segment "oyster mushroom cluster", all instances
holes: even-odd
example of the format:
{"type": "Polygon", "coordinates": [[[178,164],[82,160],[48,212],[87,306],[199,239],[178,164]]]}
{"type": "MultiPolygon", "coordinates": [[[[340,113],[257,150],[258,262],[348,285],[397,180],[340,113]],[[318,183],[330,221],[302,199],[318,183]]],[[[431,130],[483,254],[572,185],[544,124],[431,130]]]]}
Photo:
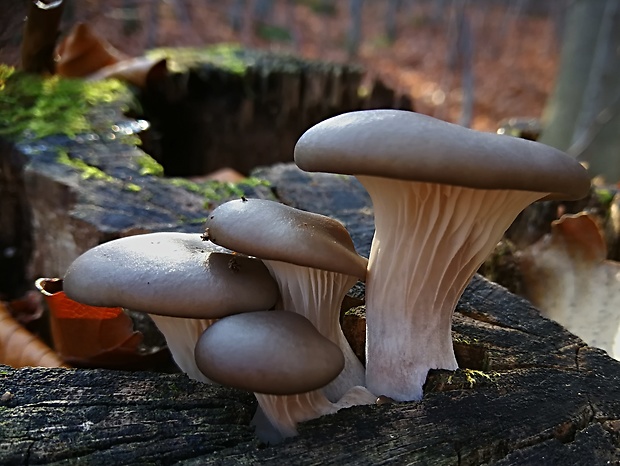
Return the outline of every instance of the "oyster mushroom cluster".
{"type": "Polygon", "coordinates": [[[451,338],[451,320],[456,304],[468,282],[520,211],[538,199],[578,199],[586,195],[591,184],[585,168],[562,152],[535,142],[475,131],[412,112],[392,110],[371,110],[343,114],[321,122],[302,135],[295,148],[295,162],[302,170],[354,175],[370,193],[375,216],[375,232],[368,261],[357,253],[345,226],[331,218],[270,201],[245,198],[223,204],[210,213],[204,234],[154,233],[119,239],[96,247],[76,259],[65,275],[64,289],[69,297],[89,305],[125,307],[150,313],[165,336],[178,366],[191,377],[255,392],[260,407],[255,419],[258,435],[271,442],[296,434],[296,424],[353,405],[374,403],[379,395],[398,401],[420,400],[429,369],[457,369],[451,338]],[[366,367],[355,357],[339,325],[340,305],[346,293],[358,279],[366,280],[366,367]]]}

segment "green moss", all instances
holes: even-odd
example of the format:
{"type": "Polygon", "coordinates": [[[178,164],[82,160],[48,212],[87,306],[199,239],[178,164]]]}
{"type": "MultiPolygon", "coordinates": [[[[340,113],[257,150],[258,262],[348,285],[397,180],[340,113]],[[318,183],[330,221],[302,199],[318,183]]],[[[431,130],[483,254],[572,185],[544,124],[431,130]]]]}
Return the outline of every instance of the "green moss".
{"type": "Polygon", "coordinates": [[[179,48],[161,48],[152,50],[147,52],[147,56],[154,59],[161,59],[166,58],[168,61],[168,68],[172,71],[181,72],[192,66],[197,64],[208,63],[236,74],[244,74],[248,66],[247,60],[244,57],[244,50],[239,45],[233,44],[219,44],[214,46],[202,48],[181,47],[179,48]]]}
{"type": "Polygon", "coordinates": [[[72,158],[69,155],[65,150],[59,149],[58,154],[56,159],[58,163],[70,166],[81,172],[82,179],[95,179],[109,182],[113,182],[115,178],[107,174],[98,168],[90,165],[80,159],[72,158]]]}
{"type": "Polygon", "coordinates": [[[57,155],[56,159],[58,163],[69,166],[80,172],[82,179],[93,179],[121,185],[122,189],[133,192],[138,192],[142,189],[139,185],[132,183],[127,183],[119,179],[115,178],[98,168],[88,164],[80,159],[70,157],[66,151],[62,149],[58,149],[57,155]]]}
{"type": "Polygon", "coordinates": [[[205,208],[208,208],[213,201],[220,201],[229,198],[240,197],[246,194],[243,188],[254,188],[260,186],[271,186],[268,181],[250,177],[236,183],[216,181],[207,181],[199,183],[188,180],[184,178],[172,178],[166,181],[175,186],[180,187],[197,194],[205,198],[205,208]]]}
{"type": "Polygon", "coordinates": [[[484,381],[487,382],[494,382],[498,378],[500,374],[496,372],[489,373],[477,370],[469,369],[463,369],[462,371],[471,389],[477,384],[484,381]]]}
{"type": "Polygon", "coordinates": [[[136,159],[137,162],[140,167],[139,174],[145,176],[149,175],[152,176],[156,176],[160,177],[164,175],[164,170],[163,166],[150,156],[145,154],[136,159]]]}
{"type": "Polygon", "coordinates": [[[457,344],[468,345],[474,345],[479,343],[479,340],[475,338],[471,339],[463,336],[454,336],[453,338],[453,342],[457,344]]]}
{"type": "Polygon", "coordinates": [[[609,206],[612,202],[615,195],[613,191],[609,189],[605,188],[595,188],[595,194],[599,202],[604,206],[609,206]]]}
{"type": "Polygon", "coordinates": [[[57,76],[47,77],[15,71],[12,67],[0,64],[0,134],[13,139],[19,139],[25,136],[40,138],[57,134],[62,134],[72,137],[80,133],[93,132],[92,126],[86,117],[90,111],[99,106],[112,103],[128,95],[126,87],[117,80],[107,80],[95,82],[88,82],[81,79],[70,79],[57,76]]]}

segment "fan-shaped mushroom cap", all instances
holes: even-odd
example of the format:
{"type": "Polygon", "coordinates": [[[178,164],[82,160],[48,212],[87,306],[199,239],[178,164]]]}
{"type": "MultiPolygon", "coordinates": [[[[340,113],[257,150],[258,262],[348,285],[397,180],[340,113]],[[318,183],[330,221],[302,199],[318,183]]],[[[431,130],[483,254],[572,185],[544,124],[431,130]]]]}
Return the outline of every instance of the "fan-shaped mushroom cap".
{"type": "Polygon", "coordinates": [[[585,169],[576,161],[557,149],[532,141],[472,130],[417,113],[397,110],[370,110],[342,114],[319,123],[305,132],[297,143],[295,150],[295,162],[303,170],[379,177],[445,184],[482,189],[506,189],[550,193],[546,198],[563,199],[579,199],[586,195],[590,187],[590,179],[585,169]]]}
{"type": "Polygon", "coordinates": [[[366,273],[367,260],[357,254],[349,234],[341,223],[329,217],[293,208],[277,202],[260,199],[232,200],[219,206],[212,212],[206,222],[208,237],[215,243],[240,253],[255,256],[261,259],[280,261],[363,278],[366,273]]]}
{"type": "Polygon", "coordinates": [[[260,260],[232,255],[223,248],[202,240],[200,234],[176,233],[165,232],[131,236],[104,243],[84,253],[71,264],[64,278],[64,290],[69,297],[79,302],[95,306],[122,307],[145,312],[175,317],[217,318],[236,313],[272,308],[279,296],[278,286],[260,260]]]}
{"type": "Polygon", "coordinates": [[[195,353],[197,366],[208,378],[223,385],[260,393],[279,395],[292,395],[318,389],[326,385],[340,373],[344,366],[344,357],[338,346],[321,335],[309,320],[298,314],[286,311],[264,311],[248,313],[227,317],[216,322],[205,331],[197,343],[195,353]]]}

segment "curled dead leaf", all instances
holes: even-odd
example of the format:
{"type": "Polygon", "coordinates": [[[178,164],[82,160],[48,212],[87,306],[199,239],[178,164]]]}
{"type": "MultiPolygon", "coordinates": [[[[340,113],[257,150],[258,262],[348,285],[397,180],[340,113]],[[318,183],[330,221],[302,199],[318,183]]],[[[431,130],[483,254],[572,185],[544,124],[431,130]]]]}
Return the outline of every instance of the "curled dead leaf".
{"type": "Polygon", "coordinates": [[[57,48],[57,52],[56,73],[62,76],[69,77],[82,77],[87,76],[106,66],[112,65],[120,61],[128,58],[127,56],[115,48],[107,41],[97,36],[87,24],[83,23],[78,23],[63,40],[57,48]]]}
{"type": "Polygon", "coordinates": [[[9,312],[4,303],[0,302],[0,363],[14,367],[38,366],[41,367],[67,367],[64,361],[49,347],[12,317],[9,312]]]}
{"type": "Polygon", "coordinates": [[[517,262],[522,273],[525,296],[539,309],[543,315],[558,322],[592,346],[602,348],[615,358],[620,360],[620,263],[606,259],[607,250],[603,236],[594,218],[586,212],[574,215],[565,215],[560,219],[553,222],[551,233],[517,254],[517,262]]]}
{"type": "Polygon", "coordinates": [[[65,360],[75,366],[90,367],[128,367],[142,357],[139,347],[143,339],[142,334],[134,331],[133,322],[120,307],[110,308],[84,305],[68,298],[62,289],[62,279],[54,278],[41,278],[36,281],[36,286],[44,296],[50,310],[50,326],[55,349],[65,360]]]}

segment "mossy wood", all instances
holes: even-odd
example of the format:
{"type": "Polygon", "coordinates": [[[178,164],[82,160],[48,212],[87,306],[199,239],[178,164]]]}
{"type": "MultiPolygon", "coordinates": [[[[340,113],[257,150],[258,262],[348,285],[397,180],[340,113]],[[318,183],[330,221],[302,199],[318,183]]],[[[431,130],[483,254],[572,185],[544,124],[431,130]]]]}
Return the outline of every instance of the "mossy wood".
{"type": "Polygon", "coordinates": [[[344,112],[369,108],[395,108],[412,109],[412,102],[407,98],[397,96],[394,91],[378,79],[371,85],[364,84],[364,69],[359,66],[303,60],[298,57],[245,49],[232,45],[219,45],[202,49],[158,49],[148,53],[154,58],[167,58],[172,73],[164,76],[152,76],[140,94],[142,116],[153,124],[145,138],[145,148],[165,166],[167,174],[174,176],[196,176],[224,167],[232,167],[246,175],[255,166],[291,161],[295,142],[307,128],[324,119],[344,112]]]}

